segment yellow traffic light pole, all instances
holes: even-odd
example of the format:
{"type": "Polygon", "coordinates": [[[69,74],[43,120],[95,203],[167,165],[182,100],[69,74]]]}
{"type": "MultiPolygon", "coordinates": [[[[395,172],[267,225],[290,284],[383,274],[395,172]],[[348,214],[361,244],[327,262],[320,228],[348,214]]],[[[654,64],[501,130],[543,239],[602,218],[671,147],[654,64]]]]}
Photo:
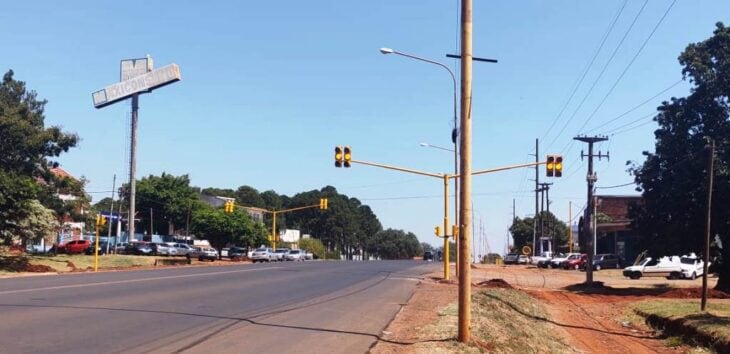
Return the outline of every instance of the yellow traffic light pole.
{"type": "MultiPolygon", "coordinates": [[[[277,236],[276,231],[276,218],[277,214],[280,214],[295,211],[312,208],[319,207],[322,211],[328,209],[328,198],[321,198],[319,204],[315,205],[311,205],[287,209],[281,210],[274,210],[260,209],[264,212],[271,213],[272,215],[272,231],[271,235],[270,240],[272,244],[272,248],[276,249],[277,236]]],[[[235,207],[244,207],[236,205],[232,200],[226,202],[225,207],[225,213],[232,213],[235,207]]]]}
{"type": "Polygon", "coordinates": [[[96,234],[95,240],[94,265],[94,271],[97,272],[98,270],[98,257],[99,245],[99,241],[100,231],[99,233],[100,226],[103,226],[106,222],[106,218],[98,213],[96,220],[95,230],[96,234]]]}

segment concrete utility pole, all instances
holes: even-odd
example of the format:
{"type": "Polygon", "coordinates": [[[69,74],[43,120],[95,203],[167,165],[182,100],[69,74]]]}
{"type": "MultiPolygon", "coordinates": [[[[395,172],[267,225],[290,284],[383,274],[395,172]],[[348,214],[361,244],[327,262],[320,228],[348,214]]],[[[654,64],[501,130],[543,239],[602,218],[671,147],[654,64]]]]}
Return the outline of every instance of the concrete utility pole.
{"type": "Polygon", "coordinates": [[[471,178],[472,170],[471,165],[472,145],[471,119],[472,89],[472,0],[462,0],[461,15],[461,37],[462,41],[461,52],[461,150],[460,170],[461,174],[460,204],[459,245],[460,254],[458,260],[460,264],[458,302],[458,340],[464,344],[470,341],[470,329],[471,287],[469,258],[470,260],[471,216],[471,178]]]}
{"type": "Polygon", "coordinates": [[[708,167],[708,188],[707,205],[706,236],[704,253],[703,258],[702,294],[701,303],[701,310],[705,312],[707,300],[707,276],[709,257],[711,226],[711,210],[714,173],[714,167],[715,145],[714,140],[711,139],[709,148],[708,167]]]}
{"type": "MultiPolygon", "coordinates": [[[[105,254],[109,255],[109,245],[111,238],[112,226],[114,218],[113,212],[114,208],[114,194],[116,186],[116,174],[114,174],[113,177],[113,185],[111,195],[111,202],[109,220],[108,232],[106,246],[105,254]]],[[[116,241],[115,244],[116,246],[116,241]]]]}
{"type": "MultiPolygon", "coordinates": [[[[550,206],[549,193],[550,186],[554,183],[543,183],[538,184],[540,185],[539,191],[544,193],[544,200],[545,208],[543,208],[549,215],[550,211],[549,204],[550,206]]],[[[552,230],[550,225],[548,225],[548,233],[551,237],[550,248],[551,252],[555,252],[556,246],[553,237],[552,230]]],[[[545,236],[544,228],[545,230],[544,223],[545,221],[550,222],[549,218],[548,220],[543,220],[542,213],[542,209],[541,212],[540,218],[541,226],[541,231],[540,236],[543,237],[545,236]]]]}
{"type": "MultiPolygon", "coordinates": [[[[608,140],[608,137],[596,137],[578,136],[573,139],[587,143],[589,145],[588,154],[585,156],[581,150],[581,158],[586,157],[588,158],[587,189],[587,205],[585,209],[584,227],[581,231],[586,241],[587,264],[592,266],[594,255],[594,238],[591,225],[595,218],[594,211],[594,200],[593,195],[595,182],[597,181],[597,177],[593,171],[593,158],[598,156],[599,160],[603,157],[609,158],[608,152],[604,155],[599,152],[597,155],[594,155],[593,150],[594,143],[608,140]]],[[[593,284],[593,269],[589,265],[586,269],[586,282],[589,286],[593,284]]]]}

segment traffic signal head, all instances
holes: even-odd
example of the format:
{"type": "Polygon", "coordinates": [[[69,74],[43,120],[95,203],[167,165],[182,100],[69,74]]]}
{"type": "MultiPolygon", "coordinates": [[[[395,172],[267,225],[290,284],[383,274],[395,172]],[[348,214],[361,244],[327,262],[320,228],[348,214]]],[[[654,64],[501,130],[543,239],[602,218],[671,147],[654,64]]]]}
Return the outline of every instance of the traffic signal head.
{"type": "Polygon", "coordinates": [[[349,146],[345,146],[344,149],[344,167],[348,168],[352,165],[350,163],[351,161],[351,149],[349,146]]]}
{"type": "Polygon", "coordinates": [[[555,168],[555,156],[553,155],[548,155],[547,158],[546,169],[546,173],[547,177],[552,177],[554,176],[555,168]]]}
{"type": "Polygon", "coordinates": [[[99,214],[96,219],[96,224],[97,226],[101,226],[105,225],[106,221],[106,218],[103,216],[99,214]]]}
{"type": "Polygon", "coordinates": [[[335,149],[335,166],[339,168],[340,167],[342,167],[344,156],[342,147],[338,146],[336,146],[335,149]]]}
{"type": "Polygon", "coordinates": [[[435,234],[437,236],[441,236],[441,227],[439,226],[435,226],[435,230],[434,228],[435,234]]]}
{"type": "Polygon", "coordinates": [[[456,225],[452,225],[452,235],[454,238],[458,237],[459,233],[459,227],[456,225]]]}
{"type": "Polygon", "coordinates": [[[560,177],[562,176],[563,164],[563,157],[560,155],[556,155],[555,158],[555,166],[554,164],[555,170],[555,174],[554,172],[555,177],[560,177]]]}
{"type": "Polygon", "coordinates": [[[326,198],[321,198],[320,201],[320,208],[321,210],[325,210],[328,209],[328,199],[326,198]]]}
{"type": "Polygon", "coordinates": [[[224,205],[224,212],[230,214],[234,212],[235,207],[234,202],[229,200],[230,201],[226,201],[224,205]]]}

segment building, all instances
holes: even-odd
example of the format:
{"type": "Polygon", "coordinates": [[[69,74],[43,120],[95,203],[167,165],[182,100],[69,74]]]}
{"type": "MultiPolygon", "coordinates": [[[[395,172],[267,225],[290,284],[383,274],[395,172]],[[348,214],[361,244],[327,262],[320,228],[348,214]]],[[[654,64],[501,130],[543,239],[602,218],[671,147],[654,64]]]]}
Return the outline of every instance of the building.
{"type": "MultiPolygon", "coordinates": [[[[61,229],[59,233],[58,242],[62,244],[71,240],[77,240],[81,239],[84,232],[85,224],[85,220],[76,220],[69,214],[59,215],[59,221],[61,225],[61,229]]],[[[85,195],[61,188],[56,189],[56,196],[66,204],[73,206],[73,212],[77,215],[82,216],[86,214],[87,199],[85,195]]],[[[53,175],[59,179],[71,179],[75,183],[80,183],[80,181],[68,172],[60,167],[55,167],[50,170],[53,175]]]]}
{"type": "Polygon", "coordinates": [[[642,197],[638,195],[600,195],[596,197],[596,213],[598,220],[596,231],[596,254],[611,253],[616,254],[623,259],[625,263],[632,263],[638,254],[643,251],[639,247],[641,235],[637,232],[631,229],[631,219],[629,216],[629,208],[631,204],[641,203],[642,197]]]}

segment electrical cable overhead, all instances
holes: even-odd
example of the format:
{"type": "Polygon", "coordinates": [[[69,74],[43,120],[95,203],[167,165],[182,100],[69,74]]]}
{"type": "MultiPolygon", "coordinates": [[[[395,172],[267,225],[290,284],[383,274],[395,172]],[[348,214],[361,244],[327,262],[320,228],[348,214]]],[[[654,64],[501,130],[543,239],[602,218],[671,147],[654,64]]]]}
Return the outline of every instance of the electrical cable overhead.
{"type": "Polygon", "coordinates": [[[626,73],[630,68],[641,53],[645,47],[669,13],[673,7],[677,0],[674,0],[665,11],[664,13],[640,47],[606,94],[598,105],[588,117],[581,127],[578,131],[582,131],[585,127],[591,120],[602,106],[615,88],[620,82],[626,73]]]}
{"type": "MultiPolygon", "coordinates": [[[[604,65],[601,71],[594,81],[590,88],[572,114],[555,137],[548,146],[548,150],[562,134],[580,110],[604,74],[628,36],[648,3],[648,0],[645,0],[642,6],[635,16],[619,42],[614,49],[608,60],[604,65]]],[[[572,145],[573,140],[571,140],[572,145]]]]}
{"type": "Polygon", "coordinates": [[[545,139],[549,134],[564,112],[565,111],[587,75],[605,44],[610,34],[613,30],[616,24],[627,4],[629,0],[625,0],[611,22],[602,39],[598,47],[595,51],[590,61],[585,68],[579,79],[574,86],[571,93],[556,117],[543,136],[541,140],[545,139]]]}
{"type": "Polygon", "coordinates": [[[644,120],[648,118],[653,118],[658,113],[654,112],[651,112],[637,119],[621,125],[616,127],[601,134],[602,135],[610,135],[612,136],[616,134],[614,132],[622,129],[628,126],[630,126],[636,123],[644,120]]]}

